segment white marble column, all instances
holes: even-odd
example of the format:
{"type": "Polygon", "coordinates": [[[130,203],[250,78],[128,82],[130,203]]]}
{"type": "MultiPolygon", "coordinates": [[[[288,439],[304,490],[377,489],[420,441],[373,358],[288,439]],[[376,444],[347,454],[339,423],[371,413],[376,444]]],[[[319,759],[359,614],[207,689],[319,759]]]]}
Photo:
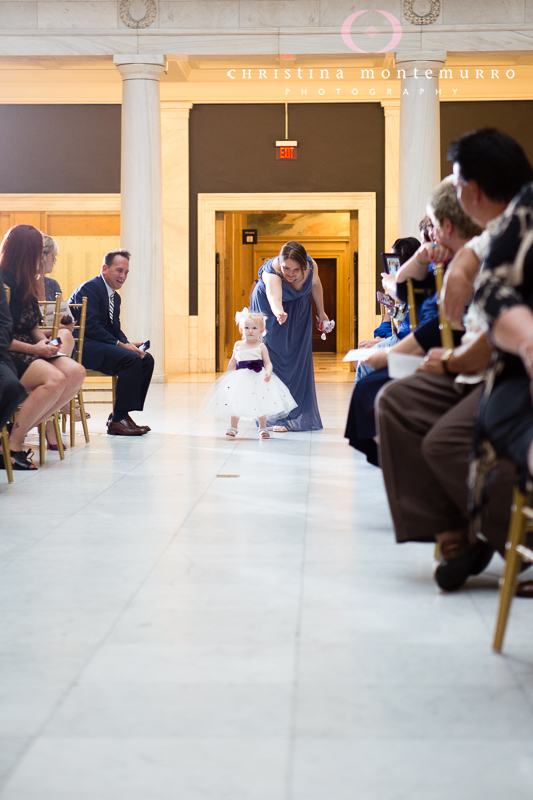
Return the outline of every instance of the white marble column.
{"type": "Polygon", "coordinates": [[[400,114],[400,161],[399,184],[399,218],[398,233],[399,237],[418,236],[418,223],[424,215],[427,201],[429,195],[440,179],[440,124],[439,101],[439,73],[446,61],[446,54],[433,54],[427,57],[398,56],[396,60],[396,70],[405,70],[405,78],[402,74],[400,114]]]}
{"type": "Polygon", "coordinates": [[[114,62],[123,77],[122,114],[121,197],[121,246],[131,252],[130,273],[124,288],[121,314],[123,329],[131,341],[150,340],[155,363],[154,380],[161,382],[165,378],[162,206],[161,131],[159,78],[165,67],[164,55],[119,55],[114,57],[114,62]]]}
{"type": "Polygon", "coordinates": [[[399,191],[399,169],[400,129],[400,101],[395,99],[382,101],[380,105],[384,108],[385,126],[385,248],[388,252],[392,244],[398,237],[398,213],[399,191]]]}
{"type": "Polygon", "coordinates": [[[192,356],[190,349],[189,284],[189,118],[192,102],[161,101],[163,187],[163,220],[165,307],[165,362],[167,375],[197,371],[192,362],[197,355],[192,356]]]}

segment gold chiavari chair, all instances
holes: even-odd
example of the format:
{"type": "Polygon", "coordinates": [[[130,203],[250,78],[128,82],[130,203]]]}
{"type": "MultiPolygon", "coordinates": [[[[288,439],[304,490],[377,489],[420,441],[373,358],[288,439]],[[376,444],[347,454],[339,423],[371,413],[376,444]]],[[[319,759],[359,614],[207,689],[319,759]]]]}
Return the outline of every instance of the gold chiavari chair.
{"type": "Polygon", "coordinates": [[[453,330],[451,325],[445,316],[442,308],[441,299],[444,275],[444,264],[440,263],[436,265],[435,272],[435,279],[438,296],[439,320],[439,325],[441,336],[442,347],[448,349],[454,347],[453,334],[453,330]]]}
{"type": "MultiPolygon", "coordinates": [[[[0,431],[0,443],[2,447],[2,451],[4,460],[4,464],[8,481],[8,483],[13,483],[14,480],[13,475],[13,471],[10,457],[9,440],[7,428],[5,425],[0,431]]],[[[8,286],[4,286],[7,302],[10,303],[10,294],[11,290],[8,286]]]]}
{"type": "MultiPolygon", "coordinates": [[[[57,411],[46,420],[40,423],[38,427],[39,435],[39,462],[40,466],[44,465],[46,453],[46,437],[45,430],[46,422],[52,421],[57,441],[59,454],[61,461],[65,458],[60,426],[59,419],[59,412],[57,411]]],[[[50,338],[53,339],[58,336],[61,314],[61,304],[62,298],[61,293],[57,293],[55,301],[39,301],[39,305],[45,321],[47,312],[49,306],[54,306],[54,315],[50,338]]],[[[44,323],[39,326],[42,329],[49,330],[49,326],[44,323]]]]}
{"type": "MultiPolygon", "coordinates": [[[[82,391],[93,393],[111,392],[112,398],[112,405],[115,406],[116,392],[116,388],[118,376],[114,375],[113,376],[94,370],[86,369],[86,378],[98,378],[107,379],[111,378],[111,384],[107,387],[102,387],[84,386],[82,391]]],[[[84,402],[92,404],[102,402],[98,400],[87,400],[84,402]]]]}
{"type": "Polygon", "coordinates": [[[501,652],[508,619],[513,598],[515,594],[518,575],[522,560],[533,563],[533,550],[526,546],[526,536],[528,532],[533,530],[533,509],[531,503],[533,493],[530,479],[524,492],[518,485],[514,488],[511,510],[511,516],[506,547],[506,555],[504,572],[500,582],[499,603],[492,649],[497,653],[501,652]]]}
{"type": "Polygon", "coordinates": [[[407,288],[408,306],[409,322],[410,332],[412,333],[416,328],[418,324],[418,316],[416,304],[414,284],[412,279],[408,277],[407,282],[407,288]]]}
{"type": "MultiPolygon", "coordinates": [[[[452,327],[450,323],[444,314],[441,302],[441,296],[443,284],[444,272],[444,263],[438,263],[435,268],[435,281],[438,298],[439,320],[439,325],[442,347],[448,349],[454,347],[452,327]]],[[[439,561],[440,555],[440,549],[438,544],[435,545],[435,559],[439,561]]]]}
{"type": "MultiPolygon", "coordinates": [[[[84,434],[85,441],[88,443],[90,441],[82,387],[79,391],[76,397],[71,399],[68,415],[70,419],[70,446],[75,447],[75,437],[76,409],[79,408],[84,434]]],[[[77,363],[82,364],[82,358],[85,334],[85,330],[87,307],[87,297],[82,297],[82,303],[74,304],[70,304],[70,308],[75,309],[79,309],[79,320],[77,324],[74,324],[74,329],[78,331],[78,336],[76,346],[76,359],[77,363]]],[[[63,411],[63,424],[65,425],[66,419],[66,415],[63,411]]],[[[75,320],[78,318],[78,314],[72,314],[75,320]]]]}

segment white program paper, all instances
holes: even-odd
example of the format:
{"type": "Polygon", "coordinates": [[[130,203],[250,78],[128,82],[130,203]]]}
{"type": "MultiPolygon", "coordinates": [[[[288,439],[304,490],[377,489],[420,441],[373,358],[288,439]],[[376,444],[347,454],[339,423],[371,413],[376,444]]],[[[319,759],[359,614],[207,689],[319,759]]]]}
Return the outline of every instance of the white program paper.
{"type": "MultiPolygon", "coordinates": [[[[343,359],[343,362],[347,362],[364,361],[377,351],[372,348],[358,348],[349,351],[343,359]]],[[[388,352],[391,348],[381,348],[381,351],[388,352]]]]}
{"type": "Polygon", "coordinates": [[[417,369],[423,361],[423,357],[391,351],[388,355],[388,369],[390,377],[396,379],[407,377],[415,373],[417,369]]]}

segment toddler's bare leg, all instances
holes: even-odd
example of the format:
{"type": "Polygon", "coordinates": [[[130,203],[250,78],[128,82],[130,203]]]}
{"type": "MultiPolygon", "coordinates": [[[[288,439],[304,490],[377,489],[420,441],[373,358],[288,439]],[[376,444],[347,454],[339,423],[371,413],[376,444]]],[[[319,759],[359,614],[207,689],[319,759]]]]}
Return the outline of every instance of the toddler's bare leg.
{"type": "Polygon", "coordinates": [[[266,428],[266,414],[265,416],[259,417],[258,420],[259,428],[262,429],[266,428]]]}
{"type": "Polygon", "coordinates": [[[238,429],[238,427],[239,417],[233,416],[231,418],[231,427],[237,429],[238,429]]]}

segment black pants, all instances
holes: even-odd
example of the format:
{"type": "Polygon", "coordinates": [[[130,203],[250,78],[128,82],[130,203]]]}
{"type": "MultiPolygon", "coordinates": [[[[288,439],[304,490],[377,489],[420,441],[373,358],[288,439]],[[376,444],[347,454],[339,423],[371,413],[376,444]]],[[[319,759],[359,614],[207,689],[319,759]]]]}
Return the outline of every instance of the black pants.
{"type": "Polygon", "coordinates": [[[527,474],[528,468],[528,453],[533,437],[533,407],[530,389],[530,380],[527,375],[506,377],[495,386],[490,396],[480,412],[480,418],[481,430],[491,442],[499,456],[507,458],[514,462],[519,468],[522,474],[527,474]]]}
{"type": "Polygon", "coordinates": [[[153,357],[147,352],[143,359],[137,354],[131,351],[115,345],[106,345],[106,353],[100,371],[106,374],[118,376],[114,414],[126,416],[129,411],[142,411],[147,393],[149,388],[155,363],[153,357]]]}
{"type": "Polygon", "coordinates": [[[26,391],[17,378],[13,370],[7,363],[0,361],[0,427],[2,429],[12,416],[20,404],[25,400],[27,395],[26,391]]]}

